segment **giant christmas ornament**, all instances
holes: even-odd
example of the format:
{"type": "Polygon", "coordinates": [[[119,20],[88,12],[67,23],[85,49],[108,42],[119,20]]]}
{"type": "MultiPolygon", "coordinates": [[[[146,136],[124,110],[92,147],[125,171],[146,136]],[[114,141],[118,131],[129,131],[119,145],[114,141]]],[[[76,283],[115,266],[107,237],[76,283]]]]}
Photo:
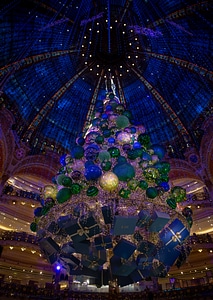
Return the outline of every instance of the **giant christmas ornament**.
{"type": "Polygon", "coordinates": [[[170,164],[164,160],[165,154],[164,148],[157,144],[153,144],[143,125],[134,125],[132,114],[125,107],[114,94],[106,94],[105,100],[98,100],[95,106],[94,117],[91,121],[91,126],[76,138],[76,144],[71,147],[70,153],[62,155],[60,159],[61,168],[54,178],[53,183],[44,187],[42,204],[34,211],[34,218],[30,227],[33,232],[37,232],[38,242],[43,253],[52,264],[58,263],[62,265],[69,275],[91,275],[100,286],[102,282],[103,267],[109,282],[116,280],[124,285],[154,276],[165,276],[177,257],[170,259],[173,254],[164,256],[164,253],[177,253],[179,246],[184,247],[192,225],[192,212],[190,208],[184,208],[182,204],[186,197],[186,191],[180,186],[174,187],[169,181],[170,164]]]}

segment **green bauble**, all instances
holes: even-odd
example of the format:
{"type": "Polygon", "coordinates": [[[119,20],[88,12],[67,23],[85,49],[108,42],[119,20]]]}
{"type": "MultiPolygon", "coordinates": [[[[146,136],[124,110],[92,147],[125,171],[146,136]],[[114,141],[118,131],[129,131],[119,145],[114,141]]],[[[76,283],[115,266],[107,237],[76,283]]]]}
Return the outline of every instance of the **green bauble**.
{"type": "Polygon", "coordinates": [[[111,157],[110,153],[106,150],[103,150],[99,152],[98,158],[100,161],[101,162],[106,161],[110,161],[111,157]]]}
{"type": "Polygon", "coordinates": [[[139,138],[137,139],[143,147],[148,148],[150,144],[150,136],[146,134],[141,134],[137,137],[139,138]]]}
{"type": "Polygon", "coordinates": [[[59,174],[56,179],[57,184],[59,185],[63,185],[63,183],[62,183],[64,178],[67,176],[63,174],[59,174]]]}
{"type": "Polygon", "coordinates": [[[169,182],[169,176],[165,174],[162,174],[160,177],[161,182],[169,182]]]}
{"type": "Polygon", "coordinates": [[[157,169],[149,167],[150,168],[146,168],[143,173],[143,174],[145,178],[148,182],[155,182],[155,180],[159,178],[159,173],[157,169]]]}
{"type": "Polygon", "coordinates": [[[101,166],[102,170],[107,171],[109,171],[110,170],[112,165],[110,161],[103,161],[101,164],[101,166]]]}
{"type": "Polygon", "coordinates": [[[74,196],[74,194],[79,194],[81,192],[82,186],[80,184],[76,183],[74,183],[74,185],[73,183],[71,187],[70,190],[71,188],[71,192],[74,196]]]}
{"type": "Polygon", "coordinates": [[[133,179],[132,179],[128,181],[127,184],[128,188],[131,190],[136,190],[139,184],[139,182],[137,180],[133,179]]]}
{"type": "Polygon", "coordinates": [[[70,198],[72,194],[72,192],[70,188],[63,188],[59,190],[57,194],[56,198],[58,202],[59,203],[63,203],[70,199],[70,198]]]}
{"type": "Polygon", "coordinates": [[[175,209],[177,206],[176,200],[173,198],[168,198],[166,201],[169,206],[173,209],[175,209]]]}
{"type": "Polygon", "coordinates": [[[156,188],[154,187],[148,187],[146,191],[146,196],[149,198],[153,199],[157,197],[158,196],[158,192],[156,188]]]}
{"type": "Polygon", "coordinates": [[[121,156],[120,155],[120,150],[116,147],[110,147],[108,150],[108,151],[113,159],[114,158],[121,156]]]}
{"type": "Polygon", "coordinates": [[[126,116],[122,115],[119,115],[116,119],[116,124],[119,129],[127,127],[129,124],[129,120],[126,116]]]}
{"type": "Polygon", "coordinates": [[[66,187],[71,187],[72,183],[72,179],[70,177],[66,176],[65,176],[62,181],[62,185],[66,187]]]}
{"type": "Polygon", "coordinates": [[[132,149],[127,152],[127,156],[130,160],[134,160],[138,157],[138,153],[137,149],[132,149]]]}
{"type": "Polygon", "coordinates": [[[36,232],[38,228],[37,229],[37,225],[36,222],[32,222],[30,225],[30,229],[32,232],[36,232]]]}
{"type": "Polygon", "coordinates": [[[84,149],[83,147],[79,145],[74,145],[76,146],[73,146],[71,150],[71,154],[72,158],[79,159],[83,157],[84,155],[84,149]]]}
{"type": "Polygon", "coordinates": [[[95,142],[98,144],[102,144],[104,141],[104,137],[100,135],[95,138],[95,142]]]}
{"type": "Polygon", "coordinates": [[[130,111],[126,110],[122,113],[122,114],[128,118],[128,119],[132,119],[132,113],[130,111]]]}
{"type": "Polygon", "coordinates": [[[117,164],[113,169],[113,171],[117,176],[120,181],[125,181],[125,182],[135,177],[135,170],[133,166],[131,164],[127,163],[123,163],[121,164],[117,164]]]}
{"type": "Polygon", "coordinates": [[[176,186],[172,188],[171,191],[172,196],[176,201],[177,203],[180,202],[184,201],[186,198],[186,190],[183,188],[179,186],[176,186]]]}
{"type": "Polygon", "coordinates": [[[139,182],[139,187],[144,190],[146,190],[148,187],[148,183],[146,181],[142,180],[139,182]]]}
{"type": "Polygon", "coordinates": [[[132,192],[128,189],[126,189],[122,188],[119,192],[119,196],[126,199],[129,198],[129,197],[131,193],[132,192]]]}
{"type": "Polygon", "coordinates": [[[42,215],[46,215],[49,211],[51,207],[45,205],[45,206],[42,207],[41,215],[42,213],[42,215]]]}
{"type": "Polygon", "coordinates": [[[103,135],[106,139],[107,138],[111,136],[111,130],[107,128],[108,129],[104,129],[103,131],[103,135]]]}
{"type": "Polygon", "coordinates": [[[170,164],[167,162],[157,162],[154,166],[157,170],[158,168],[158,170],[161,175],[167,175],[169,173],[170,169],[170,164]]]}
{"type": "Polygon", "coordinates": [[[97,196],[99,191],[97,187],[95,186],[90,186],[87,190],[86,194],[88,195],[86,196],[93,197],[97,196]]]}
{"type": "Polygon", "coordinates": [[[126,156],[119,156],[117,160],[118,165],[119,164],[126,163],[127,161],[125,157],[126,156]]]}

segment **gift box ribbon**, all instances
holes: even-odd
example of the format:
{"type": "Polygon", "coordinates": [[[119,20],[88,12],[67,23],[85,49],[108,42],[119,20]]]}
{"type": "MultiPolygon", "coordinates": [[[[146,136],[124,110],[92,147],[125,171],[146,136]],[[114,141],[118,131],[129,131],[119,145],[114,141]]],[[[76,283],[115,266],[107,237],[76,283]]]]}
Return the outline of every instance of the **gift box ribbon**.
{"type": "Polygon", "coordinates": [[[70,236],[72,237],[77,235],[81,236],[86,235],[87,238],[90,238],[89,233],[91,231],[89,230],[98,226],[97,223],[89,227],[83,227],[79,221],[77,223],[80,228],[77,230],[77,232],[71,235],[70,236]]]}
{"type": "Polygon", "coordinates": [[[183,227],[182,230],[176,233],[170,228],[168,226],[169,231],[171,232],[173,236],[172,236],[171,240],[169,240],[166,244],[166,246],[172,242],[174,242],[178,241],[179,243],[183,242],[181,240],[182,235],[181,237],[181,233],[187,228],[185,227],[183,227]]]}

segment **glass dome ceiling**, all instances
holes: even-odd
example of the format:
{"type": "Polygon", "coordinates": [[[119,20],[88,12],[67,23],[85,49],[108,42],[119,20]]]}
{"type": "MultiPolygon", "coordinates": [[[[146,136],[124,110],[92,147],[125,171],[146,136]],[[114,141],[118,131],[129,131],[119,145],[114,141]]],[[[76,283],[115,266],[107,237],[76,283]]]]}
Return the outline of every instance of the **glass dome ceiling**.
{"type": "Polygon", "coordinates": [[[58,151],[68,151],[79,133],[84,131],[92,116],[96,101],[104,98],[106,91],[112,89],[110,77],[116,86],[116,94],[131,112],[136,123],[144,124],[153,141],[172,147],[174,152],[190,145],[199,146],[200,135],[199,122],[212,112],[213,78],[213,71],[212,43],[213,39],[212,22],[213,1],[129,0],[61,0],[26,0],[2,0],[0,6],[0,74],[1,100],[14,113],[15,119],[14,127],[21,139],[28,142],[35,149],[42,150],[46,145],[58,151]]]}

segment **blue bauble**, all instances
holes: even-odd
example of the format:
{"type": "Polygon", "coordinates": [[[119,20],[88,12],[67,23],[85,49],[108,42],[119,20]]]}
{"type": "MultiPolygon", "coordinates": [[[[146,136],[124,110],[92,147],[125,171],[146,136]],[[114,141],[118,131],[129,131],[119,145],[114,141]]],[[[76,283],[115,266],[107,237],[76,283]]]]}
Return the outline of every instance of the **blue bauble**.
{"type": "Polygon", "coordinates": [[[101,117],[103,118],[101,119],[108,119],[108,115],[109,114],[103,113],[101,117]]]}
{"type": "Polygon", "coordinates": [[[141,149],[141,144],[138,142],[134,142],[133,147],[133,149],[141,149]]]}
{"type": "Polygon", "coordinates": [[[111,136],[108,140],[108,143],[112,144],[115,143],[115,139],[112,137],[111,136]]]}
{"type": "Polygon", "coordinates": [[[86,169],[95,164],[94,163],[94,162],[90,160],[89,160],[85,162],[85,167],[86,169]]]}
{"type": "Polygon", "coordinates": [[[83,146],[85,142],[85,139],[83,137],[79,137],[76,142],[77,142],[78,145],[83,146]]]}
{"type": "Polygon", "coordinates": [[[157,155],[159,159],[162,159],[164,157],[165,153],[166,152],[164,147],[160,145],[156,144],[155,144],[151,146],[151,149],[153,149],[155,155],[157,155]]]}
{"type": "Polygon", "coordinates": [[[84,174],[86,178],[88,181],[92,180],[96,180],[102,175],[102,171],[100,167],[96,165],[92,165],[87,168],[86,169],[84,174]]]}
{"type": "Polygon", "coordinates": [[[65,162],[66,156],[66,154],[65,154],[61,156],[60,159],[60,164],[63,166],[67,165],[66,164],[66,160],[65,162]]]}
{"type": "Polygon", "coordinates": [[[137,130],[136,127],[130,127],[130,129],[132,134],[136,133],[137,130]]]}
{"type": "Polygon", "coordinates": [[[112,109],[113,109],[111,105],[107,105],[106,107],[106,111],[112,111],[112,109]]]}
{"type": "Polygon", "coordinates": [[[162,182],[159,184],[162,188],[163,186],[163,188],[165,192],[169,191],[170,187],[168,183],[169,182],[162,182]]]}
{"type": "Polygon", "coordinates": [[[34,210],[34,214],[36,217],[40,217],[42,214],[42,207],[38,207],[34,210]]]}

